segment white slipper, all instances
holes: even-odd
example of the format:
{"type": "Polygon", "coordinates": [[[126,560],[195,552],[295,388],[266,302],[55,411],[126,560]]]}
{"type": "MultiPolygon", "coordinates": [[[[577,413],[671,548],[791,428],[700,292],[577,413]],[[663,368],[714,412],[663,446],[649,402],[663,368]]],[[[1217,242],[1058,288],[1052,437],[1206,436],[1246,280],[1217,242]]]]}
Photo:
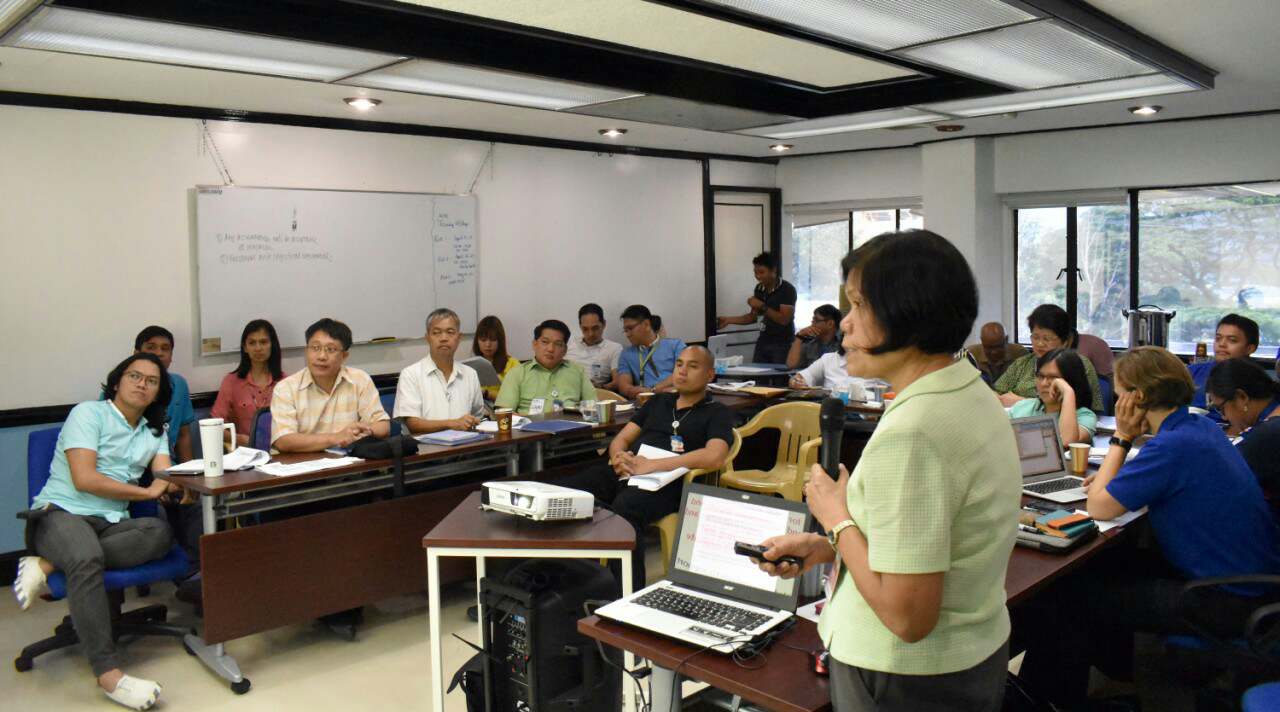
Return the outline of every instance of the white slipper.
{"type": "Polygon", "coordinates": [[[40,557],[34,556],[20,557],[17,573],[13,583],[13,591],[21,610],[27,610],[35,598],[45,588],[46,576],[40,566],[40,557]]]}
{"type": "Polygon", "coordinates": [[[112,692],[103,691],[109,699],[125,707],[136,710],[147,710],[154,706],[158,699],[162,688],[158,682],[123,675],[112,692]]]}

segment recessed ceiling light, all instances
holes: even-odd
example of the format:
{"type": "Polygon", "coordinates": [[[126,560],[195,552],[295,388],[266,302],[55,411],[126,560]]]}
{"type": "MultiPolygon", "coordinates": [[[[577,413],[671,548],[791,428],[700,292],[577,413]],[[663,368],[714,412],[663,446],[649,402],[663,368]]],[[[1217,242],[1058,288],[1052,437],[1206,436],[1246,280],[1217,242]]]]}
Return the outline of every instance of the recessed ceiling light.
{"type": "Polygon", "coordinates": [[[1127,110],[1133,114],[1139,116],[1148,116],[1153,115],[1161,111],[1163,107],[1159,105],[1143,105],[1131,107],[1127,110]]]}
{"type": "Polygon", "coordinates": [[[770,146],[770,150],[781,153],[792,149],[794,146],[791,144],[778,143],[780,144],[774,144],[770,146]]]}
{"type": "Polygon", "coordinates": [[[342,99],[346,104],[360,111],[368,111],[376,107],[382,103],[380,99],[361,97],[350,97],[342,99]]]}
{"type": "Polygon", "coordinates": [[[606,128],[598,131],[599,134],[607,138],[617,138],[626,134],[628,130],[624,128],[606,128]]]}

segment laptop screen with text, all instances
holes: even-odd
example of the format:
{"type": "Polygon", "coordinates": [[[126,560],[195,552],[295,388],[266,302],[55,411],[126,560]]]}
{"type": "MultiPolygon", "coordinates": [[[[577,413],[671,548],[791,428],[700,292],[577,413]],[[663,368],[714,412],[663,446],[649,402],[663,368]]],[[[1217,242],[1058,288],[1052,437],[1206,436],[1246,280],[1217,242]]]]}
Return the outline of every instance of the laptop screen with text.
{"type": "Polygon", "coordinates": [[[806,531],[809,520],[808,511],[800,504],[781,499],[700,485],[691,485],[685,496],[679,539],[672,558],[671,579],[678,582],[685,577],[721,582],[729,586],[717,586],[747,600],[756,598],[747,588],[771,598],[795,599],[797,580],[773,577],[760,570],[753,559],[734,553],[734,542],[758,544],[773,536],[806,531]]]}

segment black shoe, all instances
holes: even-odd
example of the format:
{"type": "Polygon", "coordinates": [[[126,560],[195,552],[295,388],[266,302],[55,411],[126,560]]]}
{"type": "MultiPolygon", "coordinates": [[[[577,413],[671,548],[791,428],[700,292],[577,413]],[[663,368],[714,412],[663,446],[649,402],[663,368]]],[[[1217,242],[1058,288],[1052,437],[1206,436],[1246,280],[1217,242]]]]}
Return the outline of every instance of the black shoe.
{"type": "Polygon", "coordinates": [[[355,641],[357,626],[363,622],[363,608],[356,608],[322,616],[319,620],[334,633],[346,640],[355,641]]]}
{"type": "Polygon", "coordinates": [[[469,620],[473,622],[478,622],[479,611],[478,610],[478,605],[471,605],[466,610],[466,615],[469,620]]]}
{"type": "Polygon", "coordinates": [[[199,576],[188,579],[180,583],[177,587],[175,594],[175,598],[182,602],[190,604],[199,608],[202,606],[202,582],[199,576]]]}

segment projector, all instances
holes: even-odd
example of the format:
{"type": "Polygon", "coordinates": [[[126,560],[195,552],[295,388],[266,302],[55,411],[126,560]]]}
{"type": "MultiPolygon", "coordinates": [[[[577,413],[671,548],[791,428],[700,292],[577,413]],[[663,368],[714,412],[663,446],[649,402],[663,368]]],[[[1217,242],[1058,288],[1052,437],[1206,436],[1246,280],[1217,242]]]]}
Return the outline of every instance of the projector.
{"type": "Polygon", "coordinates": [[[481,495],[481,509],[497,511],[537,521],[549,521],[587,519],[593,517],[594,497],[589,492],[533,481],[498,481],[484,483],[481,495]]]}

